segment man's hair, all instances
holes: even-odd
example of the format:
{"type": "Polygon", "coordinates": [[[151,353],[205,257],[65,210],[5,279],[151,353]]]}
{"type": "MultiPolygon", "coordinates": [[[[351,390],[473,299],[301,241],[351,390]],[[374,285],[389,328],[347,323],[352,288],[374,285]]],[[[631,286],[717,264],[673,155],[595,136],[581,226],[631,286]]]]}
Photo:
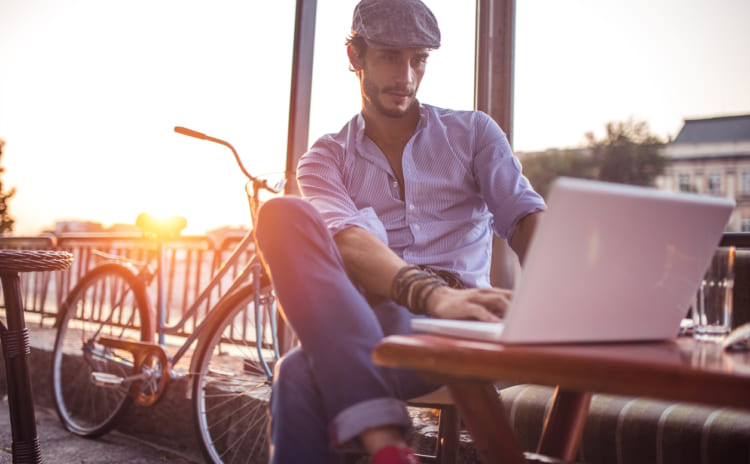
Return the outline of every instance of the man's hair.
{"type": "MultiPolygon", "coordinates": [[[[359,58],[364,58],[366,51],[368,47],[365,38],[353,32],[347,37],[345,43],[347,47],[352,47],[359,58]]],[[[350,63],[349,70],[353,72],[357,72],[350,63]]]]}

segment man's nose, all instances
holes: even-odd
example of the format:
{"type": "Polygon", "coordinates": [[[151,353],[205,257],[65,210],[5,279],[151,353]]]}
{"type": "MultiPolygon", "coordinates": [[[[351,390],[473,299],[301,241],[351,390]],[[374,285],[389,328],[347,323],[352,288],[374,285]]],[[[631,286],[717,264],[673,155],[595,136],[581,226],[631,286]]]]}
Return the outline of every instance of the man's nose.
{"type": "Polygon", "coordinates": [[[411,60],[403,60],[398,63],[396,74],[396,80],[398,84],[402,84],[406,85],[411,84],[414,80],[415,70],[410,61],[411,60]]]}

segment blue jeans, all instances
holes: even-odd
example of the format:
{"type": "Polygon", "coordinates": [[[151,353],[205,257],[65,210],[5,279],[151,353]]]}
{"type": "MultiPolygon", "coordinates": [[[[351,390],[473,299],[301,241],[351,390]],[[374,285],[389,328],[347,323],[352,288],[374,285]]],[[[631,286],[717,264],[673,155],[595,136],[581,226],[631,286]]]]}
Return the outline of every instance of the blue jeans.
{"type": "Polygon", "coordinates": [[[272,453],[272,463],[340,463],[339,450],[358,444],[357,436],[368,428],[390,425],[402,426],[406,433],[412,423],[403,400],[426,394],[439,386],[425,381],[414,371],[375,366],[371,358],[372,349],[385,335],[411,333],[410,322],[414,315],[405,308],[389,300],[370,306],[363,295],[347,276],[341,256],[319,213],[307,201],[292,197],[281,197],[266,202],[260,210],[257,228],[257,240],[265,262],[269,269],[284,316],[297,334],[301,347],[287,354],[277,365],[270,404],[272,453]]]}

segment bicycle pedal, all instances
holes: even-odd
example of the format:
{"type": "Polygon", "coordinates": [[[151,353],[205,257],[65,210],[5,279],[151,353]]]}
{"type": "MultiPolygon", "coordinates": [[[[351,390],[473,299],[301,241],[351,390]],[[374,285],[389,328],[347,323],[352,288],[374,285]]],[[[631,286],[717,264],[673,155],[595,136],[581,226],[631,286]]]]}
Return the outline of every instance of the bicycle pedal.
{"type": "Polygon", "coordinates": [[[123,382],[124,378],[109,373],[103,372],[91,372],[91,378],[92,382],[97,386],[102,387],[107,387],[112,388],[121,386],[123,382]]]}

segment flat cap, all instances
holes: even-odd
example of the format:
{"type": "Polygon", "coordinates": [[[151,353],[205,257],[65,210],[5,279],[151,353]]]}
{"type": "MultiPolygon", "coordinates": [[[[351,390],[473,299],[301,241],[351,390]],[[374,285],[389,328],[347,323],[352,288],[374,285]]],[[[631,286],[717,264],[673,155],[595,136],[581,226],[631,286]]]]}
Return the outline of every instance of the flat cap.
{"type": "Polygon", "coordinates": [[[398,48],[427,48],[436,49],[440,47],[440,31],[435,17],[428,7],[419,0],[362,0],[356,6],[353,14],[352,29],[353,34],[362,36],[370,47],[379,49],[398,48]]]}

